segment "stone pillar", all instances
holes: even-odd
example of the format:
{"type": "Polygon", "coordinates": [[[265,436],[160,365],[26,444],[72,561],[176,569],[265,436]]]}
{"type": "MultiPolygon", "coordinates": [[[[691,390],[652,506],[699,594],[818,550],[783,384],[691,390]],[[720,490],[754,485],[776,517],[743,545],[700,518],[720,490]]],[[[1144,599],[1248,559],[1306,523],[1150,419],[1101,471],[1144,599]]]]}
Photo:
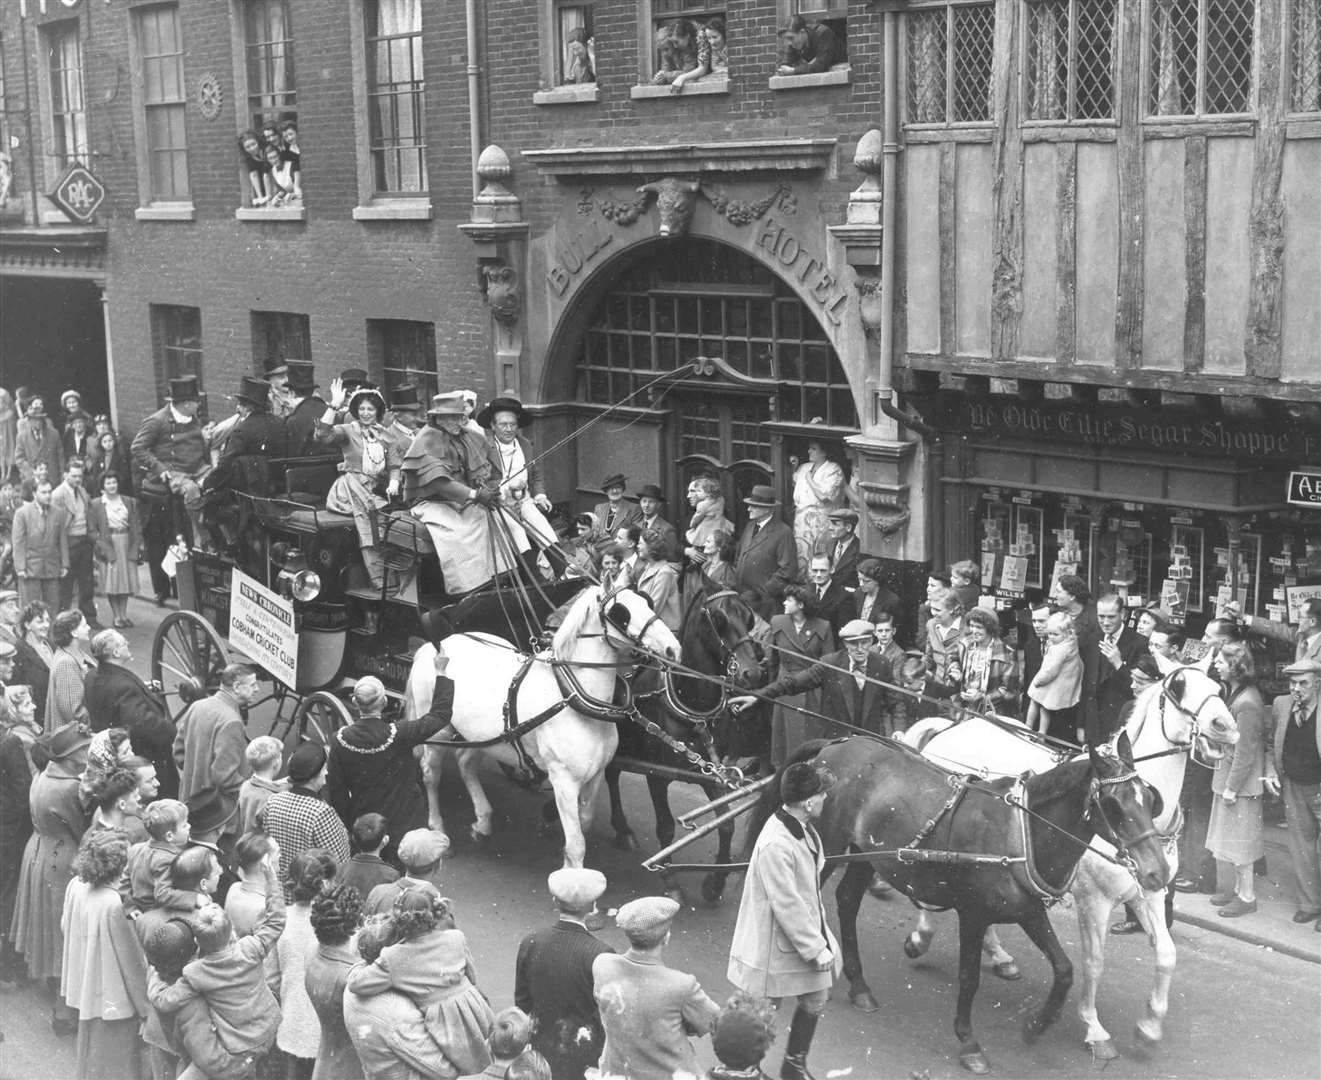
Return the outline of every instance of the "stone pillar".
{"type": "Polygon", "coordinates": [[[491,314],[492,367],[493,384],[497,393],[508,390],[522,397],[527,391],[523,357],[525,342],[524,301],[522,283],[525,277],[529,224],[523,219],[521,201],[505,184],[512,171],[508,155],[497,145],[489,145],[479,156],[476,171],[482,186],[474,200],[469,222],[457,227],[475,243],[479,277],[478,282],[491,314]]]}

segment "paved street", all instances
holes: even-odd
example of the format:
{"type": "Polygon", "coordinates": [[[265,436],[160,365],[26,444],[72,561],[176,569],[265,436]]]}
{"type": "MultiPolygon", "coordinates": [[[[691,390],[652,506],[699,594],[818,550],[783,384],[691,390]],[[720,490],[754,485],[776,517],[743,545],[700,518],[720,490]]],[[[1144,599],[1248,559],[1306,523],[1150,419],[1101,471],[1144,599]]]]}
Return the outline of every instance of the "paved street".
{"type": "MultiPolygon", "coordinates": [[[[1321,1073],[1321,1031],[1316,1022],[1321,996],[1321,970],[1316,965],[1180,922],[1174,930],[1179,956],[1164,1044],[1149,1057],[1141,1056],[1131,1034],[1154,975],[1151,952],[1140,938],[1111,939],[1100,1000],[1102,1015],[1124,1056],[1105,1071],[1112,1077],[1313,1077],[1321,1073]]],[[[817,1077],[930,1078],[961,1076],[952,1029],[957,948],[952,919],[946,920],[928,956],[917,964],[902,958],[901,942],[912,921],[911,907],[901,901],[880,902],[867,898],[862,913],[864,964],[883,1011],[869,1016],[853,1011],[839,987],[828,1009],[811,1061],[817,1077]]],[[[476,956],[480,981],[497,1008],[511,1003],[513,963],[520,933],[553,917],[544,888],[545,875],[559,863],[555,842],[536,835],[541,797],[493,778],[490,785],[499,827],[493,851],[476,851],[463,835],[471,815],[451,764],[445,777],[447,823],[456,845],[443,877],[476,956]]],[[[1072,994],[1061,1021],[1033,1047],[1023,1045],[1018,1027],[1047,989],[1048,966],[1016,928],[1003,937],[1024,968],[1024,980],[1010,985],[986,974],[974,1011],[975,1027],[999,1077],[1093,1076],[1072,994]]],[[[0,996],[4,1044],[0,1048],[0,1079],[73,1076],[73,1040],[55,1040],[46,1022],[47,1008],[31,987],[0,996]]],[[[725,996],[724,964],[738,898],[736,880],[721,907],[689,906],[680,918],[666,960],[694,972],[713,996],[725,996]]],[[[611,907],[660,887],[638,864],[638,856],[612,847],[603,805],[592,833],[588,863],[605,871],[611,884],[604,901],[611,907]]],[[[627,808],[645,850],[654,850],[649,808],[641,778],[624,778],[627,808]]],[[[131,635],[139,669],[145,672],[154,610],[135,602],[131,635]]],[[[1056,910],[1054,922],[1075,962],[1079,955],[1073,913],[1056,910]]],[[[696,805],[696,792],[675,787],[675,807],[696,805]]],[[[709,858],[715,845],[704,842],[693,847],[695,858],[709,858]]],[[[610,925],[603,936],[622,948],[623,936],[610,925]]],[[[689,894],[696,899],[699,876],[688,875],[689,894]]]]}

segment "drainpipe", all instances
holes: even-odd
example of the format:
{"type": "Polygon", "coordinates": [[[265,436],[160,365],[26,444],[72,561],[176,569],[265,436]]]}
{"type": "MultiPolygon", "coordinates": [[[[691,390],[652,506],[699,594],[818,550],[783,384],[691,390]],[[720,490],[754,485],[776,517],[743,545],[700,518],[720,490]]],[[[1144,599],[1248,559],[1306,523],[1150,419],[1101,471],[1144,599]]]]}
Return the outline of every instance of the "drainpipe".
{"type": "Polygon", "coordinates": [[[892,382],[895,299],[894,284],[896,199],[897,195],[897,160],[900,149],[898,138],[898,14],[891,9],[884,13],[883,100],[884,104],[882,162],[882,222],[880,284],[882,307],[878,338],[877,392],[883,411],[891,415],[884,407],[893,400],[892,382]]]}
{"type": "Polygon", "coordinates": [[[115,429],[119,430],[117,403],[116,376],[112,341],[110,303],[107,294],[106,286],[102,284],[100,288],[100,303],[102,308],[108,394],[108,413],[114,422],[115,429]]]}
{"type": "Polygon", "coordinates": [[[19,33],[19,42],[22,59],[24,88],[24,123],[26,132],[29,173],[28,181],[30,190],[32,210],[32,225],[40,225],[40,210],[33,124],[33,99],[34,91],[30,76],[27,42],[27,21],[25,16],[20,16],[19,33]]]}
{"type": "Polygon", "coordinates": [[[481,189],[481,182],[477,172],[477,165],[482,149],[480,130],[480,70],[478,62],[477,0],[465,0],[466,6],[465,12],[467,36],[467,65],[472,191],[475,200],[481,189]]]}

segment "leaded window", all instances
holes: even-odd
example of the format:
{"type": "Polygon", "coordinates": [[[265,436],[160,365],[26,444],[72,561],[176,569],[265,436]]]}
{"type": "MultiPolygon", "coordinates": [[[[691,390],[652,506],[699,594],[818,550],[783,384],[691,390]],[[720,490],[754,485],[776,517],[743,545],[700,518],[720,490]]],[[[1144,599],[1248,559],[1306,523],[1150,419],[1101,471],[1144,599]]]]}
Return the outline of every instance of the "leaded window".
{"type": "Polygon", "coordinates": [[[310,320],[308,315],[300,313],[265,311],[252,311],[251,316],[251,326],[255,367],[258,375],[262,375],[271,361],[292,359],[311,362],[312,358],[310,346],[310,320]]]}
{"type": "Polygon", "coordinates": [[[163,401],[171,379],[192,376],[197,378],[199,386],[204,388],[200,309],[196,307],[152,304],[149,309],[153,355],[159,400],[163,401]]]}
{"type": "Polygon", "coordinates": [[[424,103],[425,93],[420,0],[364,0],[369,136],[375,194],[420,193],[428,190],[424,103]]]}
{"type": "Polygon", "coordinates": [[[57,174],[73,161],[87,164],[89,147],[82,57],[78,20],[67,20],[50,24],[43,28],[48,53],[49,95],[51,131],[51,156],[57,174]]]}
{"type": "Polygon", "coordinates": [[[1255,0],[1149,0],[1148,109],[1152,116],[1197,116],[1247,113],[1252,107],[1255,0]]]}
{"type": "Polygon", "coordinates": [[[1294,0],[1291,6],[1289,66],[1290,73],[1289,94],[1289,107],[1291,112],[1300,113],[1321,111],[1321,0],[1294,0]]]}
{"type": "Polygon", "coordinates": [[[189,197],[188,158],[185,118],[187,98],[183,66],[183,48],[177,4],[132,9],[136,24],[144,116],[145,149],[151,201],[179,201],[189,197]]]}
{"type": "MultiPolygon", "coordinates": [[[[696,240],[684,246],[651,253],[627,272],[598,308],[585,333],[579,366],[580,390],[586,401],[610,405],[625,400],[644,407],[650,401],[639,392],[659,375],[702,357],[722,359],[738,376],[764,381],[768,395],[775,394],[779,420],[806,422],[818,417],[830,426],[857,427],[857,418],[852,393],[839,361],[816,317],[778,277],[746,255],[714,243],[696,240]]],[[[752,406],[753,412],[734,418],[735,441],[747,448],[764,440],[758,424],[769,417],[752,406]]],[[[693,437],[699,436],[700,417],[684,415],[680,422],[694,424],[693,437]]]]}
{"type": "Polygon", "coordinates": [[[1117,0],[1033,0],[1026,5],[1024,74],[1026,114],[1028,120],[1086,121],[1114,119],[1117,46],[1117,0]]]}
{"type": "Polygon", "coordinates": [[[253,130],[259,131],[264,123],[297,120],[297,98],[292,31],[287,0],[249,0],[244,6],[244,21],[249,123],[253,130]]]}
{"type": "Polygon", "coordinates": [[[952,4],[947,6],[909,11],[906,16],[907,94],[908,98],[907,121],[914,124],[952,124],[986,122],[991,119],[991,80],[995,25],[993,4],[952,4]]]}

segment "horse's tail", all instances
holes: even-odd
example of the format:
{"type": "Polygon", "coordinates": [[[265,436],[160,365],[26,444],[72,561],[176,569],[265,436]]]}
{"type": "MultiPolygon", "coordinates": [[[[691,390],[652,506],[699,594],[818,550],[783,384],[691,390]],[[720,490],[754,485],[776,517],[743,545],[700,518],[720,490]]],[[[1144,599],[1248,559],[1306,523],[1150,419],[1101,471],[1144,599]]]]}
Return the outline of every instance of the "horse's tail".
{"type": "Polygon", "coordinates": [[[749,813],[742,857],[746,862],[750,855],[763,826],[782,804],[780,795],[782,775],[789,765],[800,762],[813,760],[831,741],[824,739],[812,739],[804,742],[793,751],[783,765],[777,769],[773,782],[762,789],[756,803],[749,813]]]}

